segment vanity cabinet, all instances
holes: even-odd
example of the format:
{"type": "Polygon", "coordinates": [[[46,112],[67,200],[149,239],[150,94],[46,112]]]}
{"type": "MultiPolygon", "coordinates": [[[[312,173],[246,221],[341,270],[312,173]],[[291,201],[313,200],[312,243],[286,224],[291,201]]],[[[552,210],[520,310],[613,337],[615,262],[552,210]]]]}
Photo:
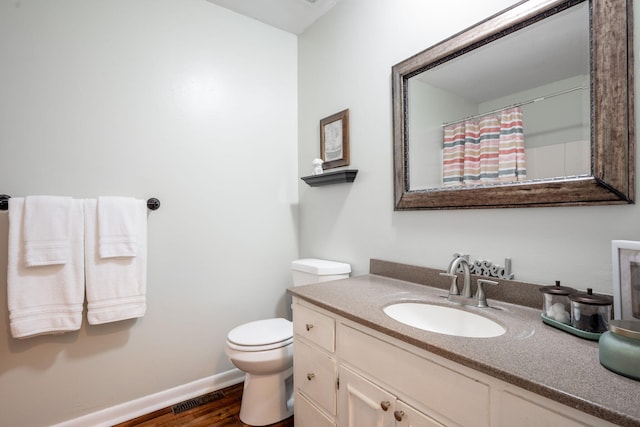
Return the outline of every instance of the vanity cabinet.
{"type": "Polygon", "coordinates": [[[381,427],[395,426],[402,427],[470,426],[477,427],[540,427],[614,426],[605,421],[446,359],[332,313],[298,298],[294,298],[294,356],[295,418],[296,426],[381,427]]]}

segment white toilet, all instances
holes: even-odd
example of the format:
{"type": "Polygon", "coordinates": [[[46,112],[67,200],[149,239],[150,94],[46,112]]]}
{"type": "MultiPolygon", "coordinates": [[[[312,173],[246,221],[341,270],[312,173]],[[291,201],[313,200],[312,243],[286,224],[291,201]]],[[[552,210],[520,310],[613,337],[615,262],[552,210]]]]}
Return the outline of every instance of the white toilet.
{"type": "MultiPolygon", "coordinates": [[[[281,318],[254,321],[241,325],[231,330],[227,337],[225,353],[235,366],[246,373],[240,413],[240,421],[253,426],[262,426],[272,424],[287,418],[293,414],[293,385],[292,381],[293,365],[293,326],[291,321],[281,318]]],[[[330,281],[349,277],[351,269],[349,264],[310,258],[293,261],[291,265],[294,286],[330,281]]]]}

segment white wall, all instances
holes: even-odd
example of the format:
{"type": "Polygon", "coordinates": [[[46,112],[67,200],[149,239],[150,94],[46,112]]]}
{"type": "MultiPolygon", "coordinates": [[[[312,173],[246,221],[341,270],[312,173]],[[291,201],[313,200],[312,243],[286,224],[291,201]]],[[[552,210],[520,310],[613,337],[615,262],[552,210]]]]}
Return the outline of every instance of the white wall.
{"type": "MultiPolygon", "coordinates": [[[[110,195],[160,198],[162,207],[149,215],[148,309],[145,318],[98,326],[83,326],[81,332],[19,340],[10,338],[6,296],[6,244],[0,244],[0,426],[45,426],[232,369],[223,352],[226,334],[235,324],[285,313],[285,289],[290,285],[289,262],[297,256],[297,37],[238,15],[203,0],[0,0],[0,192],[16,196],[43,194],[69,195],[77,198],[110,195]]],[[[8,226],[7,213],[0,213],[0,242],[6,242],[8,226]]]]}
{"type": "MultiPolygon", "coordinates": [[[[329,14],[299,37],[299,166],[302,174],[310,171],[310,160],[319,155],[318,120],[344,108],[350,108],[351,132],[351,168],[360,170],[354,183],[315,188],[300,184],[301,256],[328,257],[352,263],[355,274],[367,273],[369,258],[375,258],[445,269],[453,252],[467,252],[474,259],[487,259],[502,265],[505,257],[511,257],[515,278],[547,285],[555,280],[582,289],[592,287],[597,291],[612,293],[610,243],[612,239],[640,240],[640,207],[635,205],[582,207],[393,212],[393,174],[391,84],[390,72],[393,65],[517,1],[513,0],[426,2],[422,0],[341,0],[329,14]]],[[[640,43],[636,36],[636,60],[640,43]]],[[[640,91],[636,89],[636,105],[639,101],[640,91]]]]}

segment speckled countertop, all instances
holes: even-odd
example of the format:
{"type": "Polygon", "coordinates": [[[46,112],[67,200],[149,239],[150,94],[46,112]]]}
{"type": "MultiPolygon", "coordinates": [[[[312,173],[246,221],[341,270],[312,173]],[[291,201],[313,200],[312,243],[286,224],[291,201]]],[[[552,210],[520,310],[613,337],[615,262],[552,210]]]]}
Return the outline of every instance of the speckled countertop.
{"type": "Polygon", "coordinates": [[[576,337],[542,323],[539,309],[488,299],[493,308],[457,307],[486,316],[505,326],[507,330],[504,335],[493,338],[467,338],[434,333],[407,326],[388,317],[381,311],[384,306],[401,301],[421,301],[449,305],[453,304],[443,299],[447,294],[446,290],[371,274],[358,277],[319,284],[289,288],[289,293],[341,316],[481,372],[621,426],[640,426],[640,382],[612,373],[600,365],[597,342],[576,337]]]}

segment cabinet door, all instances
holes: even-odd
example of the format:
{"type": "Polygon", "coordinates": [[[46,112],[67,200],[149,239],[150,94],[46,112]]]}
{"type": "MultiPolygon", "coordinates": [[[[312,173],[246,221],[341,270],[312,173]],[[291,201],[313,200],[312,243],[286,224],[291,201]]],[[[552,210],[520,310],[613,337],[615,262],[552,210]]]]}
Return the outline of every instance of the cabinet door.
{"type": "Polygon", "coordinates": [[[394,412],[394,416],[397,421],[396,426],[399,427],[445,427],[445,426],[401,401],[399,399],[396,403],[396,407],[394,412]]]}
{"type": "Polygon", "coordinates": [[[395,405],[395,396],[383,390],[347,368],[340,366],[339,371],[340,384],[338,394],[339,398],[338,427],[395,427],[394,415],[395,405]]]}

